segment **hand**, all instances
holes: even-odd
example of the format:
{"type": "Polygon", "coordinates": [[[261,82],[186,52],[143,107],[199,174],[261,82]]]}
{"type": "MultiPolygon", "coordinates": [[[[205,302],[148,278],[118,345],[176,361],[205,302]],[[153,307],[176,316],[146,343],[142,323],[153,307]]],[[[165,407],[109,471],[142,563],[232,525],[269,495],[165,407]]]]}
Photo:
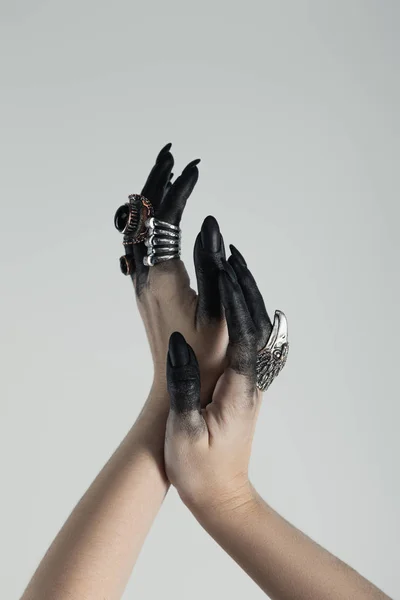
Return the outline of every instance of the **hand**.
{"type": "Polygon", "coordinates": [[[202,409],[200,401],[200,375],[195,353],[181,334],[176,332],[171,336],[167,361],[167,377],[171,406],[166,428],[165,453],[166,472],[170,481],[177,489],[184,502],[192,508],[202,505],[208,508],[220,502],[242,502],[252,496],[252,489],[248,477],[248,468],[254,432],[262,396],[256,385],[256,362],[258,350],[264,347],[271,332],[272,326],[259,290],[241,254],[231,245],[232,255],[220,273],[219,282],[220,296],[225,312],[229,335],[229,342],[226,355],[227,365],[216,386],[214,393],[208,397],[206,407],[202,409]]]}
{"type": "MultiPolygon", "coordinates": [[[[147,254],[144,243],[134,245],[134,270],[132,277],[136,292],[138,307],[145,326],[151,349],[154,365],[153,396],[166,396],[165,361],[169,337],[174,330],[180,329],[197,352],[204,383],[203,396],[210,392],[222,371],[227,335],[220,299],[218,283],[218,273],[225,258],[225,252],[218,224],[213,217],[208,217],[204,222],[195,244],[194,257],[198,287],[198,295],[190,286],[189,278],[183,262],[178,259],[173,259],[149,268],[143,264],[143,257],[147,254]]],[[[172,171],[174,160],[170,151],[171,143],[161,150],[141,194],[152,202],[156,218],[179,226],[186,203],[198,179],[198,159],[189,163],[178,178],[172,184],[172,171]]]]}
{"type": "Polygon", "coordinates": [[[271,325],[261,296],[244,260],[235,248],[231,247],[232,255],[220,276],[220,293],[225,312],[229,335],[227,358],[228,364],[205,408],[200,407],[200,375],[195,354],[182,335],[176,332],[171,336],[167,361],[167,379],[171,402],[167,423],[164,453],[167,476],[197,520],[211,536],[249,575],[272,600],[315,600],[319,599],[390,600],[383,592],[294,527],[269,506],[256,492],[249,481],[248,467],[256,422],[261,403],[261,393],[256,386],[256,366],[257,352],[265,343],[263,336],[271,330],[271,325]]]}

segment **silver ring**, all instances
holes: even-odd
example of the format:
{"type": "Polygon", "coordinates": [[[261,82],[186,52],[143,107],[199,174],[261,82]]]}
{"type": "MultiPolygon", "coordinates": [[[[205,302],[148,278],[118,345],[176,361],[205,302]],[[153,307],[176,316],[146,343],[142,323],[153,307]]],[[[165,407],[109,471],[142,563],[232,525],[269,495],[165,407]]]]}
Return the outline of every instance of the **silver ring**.
{"type": "Polygon", "coordinates": [[[147,220],[145,224],[147,228],[147,237],[145,241],[147,248],[147,255],[143,260],[144,265],[150,267],[162,262],[170,260],[174,258],[179,258],[181,249],[181,229],[177,226],[152,217],[147,220]]]}
{"type": "Polygon", "coordinates": [[[261,391],[265,391],[271,384],[283,368],[286,362],[289,348],[288,339],[288,329],[286,315],[278,309],[275,313],[272,331],[265,347],[258,352],[256,367],[257,379],[257,386],[261,391]]]}

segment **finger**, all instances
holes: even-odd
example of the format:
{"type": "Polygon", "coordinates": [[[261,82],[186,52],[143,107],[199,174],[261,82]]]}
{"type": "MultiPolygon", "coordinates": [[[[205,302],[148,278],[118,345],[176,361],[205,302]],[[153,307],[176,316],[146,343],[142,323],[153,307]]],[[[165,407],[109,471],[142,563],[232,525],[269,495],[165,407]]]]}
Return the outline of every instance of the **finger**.
{"type": "Polygon", "coordinates": [[[223,269],[223,265],[225,261],[225,252],[224,243],[217,220],[213,216],[208,216],[204,221],[202,225],[201,230],[197,237],[194,248],[194,260],[198,289],[198,302],[196,316],[196,321],[200,323],[208,321],[222,320],[223,314],[219,290],[219,272],[223,269]]]}
{"type": "Polygon", "coordinates": [[[194,433],[203,431],[205,424],[204,420],[201,414],[200,395],[200,374],[198,362],[193,350],[186,342],[185,338],[178,332],[174,332],[171,336],[169,342],[169,347],[167,359],[167,384],[170,397],[170,413],[175,427],[194,433]]]}
{"type": "Polygon", "coordinates": [[[170,151],[172,144],[168,143],[158,154],[155,164],[152,169],[142,190],[142,195],[148,199],[152,204],[156,211],[159,206],[164,196],[166,187],[170,179],[171,172],[174,164],[174,160],[170,151]]]}
{"type": "MultiPolygon", "coordinates": [[[[171,177],[171,172],[174,164],[174,160],[170,151],[172,144],[170,143],[160,150],[155,163],[142,190],[142,195],[150,201],[155,211],[159,207],[164,196],[171,177]]],[[[146,249],[143,244],[139,244],[134,250],[135,262],[138,266],[138,274],[146,269],[143,264],[143,259],[146,255],[146,249]]]]}
{"type": "MultiPolygon", "coordinates": [[[[159,206],[165,194],[169,184],[174,161],[173,157],[170,151],[172,145],[170,142],[161,150],[142,190],[141,194],[149,200],[155,209],[159,206]]],[[[141,243],[126,247],[126,256],[121,257],[120,262],[121,271],[125,274],[130,274],[135,281],[138,295],[147,281],[148,268],[143,264],[143,260],[147,253],[145,245],[141,243]]]]}
{"type": "Polygon", "coordinates": [[[167,183],[165,187],[165,191],[164,196],[168,193],[169,190],[172,186],[172,181],[174,174],[171,172],[168,183],[167,183]]]}
{"type": "Polygon", "coordinates": [[[198,165],[201,159],[196,159],[187,165],[180,176],[176,180],[165,195],[158,209],[155,214],[158,219],[162,220],[174,225],[179,226],[183,211],[186,205],[187,200],[191,194],[197,182],[199,176],[198,165]]]}
{"type": "Polygon", "coordinates": [[[229,263],[234,270],[241,288],[248,308],[255,327],[257,339],[257,350],[264,348],[271,334],[272,328],[272,324],[266,309],[264,301],[253,276],[247,266],[247,264],[241,253],[232,245],[230,245],[231,255],[228,260],[229,263]]]}
{"type": "Polygon", "coordinates": [[[224,270],[220,272],[219,281],[219,286],[221,299],[225,312],[225,316],[228,329],[229,341],[227,357],[231,368],[238,373],[247,376],[255,383],[256,371],[256,361],[257,353],[255,327],[253,322],[243,293],[233,268],[226,261],[224,270]]]}

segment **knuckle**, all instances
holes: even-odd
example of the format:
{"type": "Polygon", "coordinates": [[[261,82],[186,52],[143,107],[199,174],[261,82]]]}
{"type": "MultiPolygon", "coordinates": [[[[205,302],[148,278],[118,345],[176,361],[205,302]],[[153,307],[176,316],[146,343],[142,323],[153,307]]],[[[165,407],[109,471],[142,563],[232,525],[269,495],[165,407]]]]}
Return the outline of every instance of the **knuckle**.
{"type": "Polygon", "coordinates": [[[183,292],[187,292],[190,287],[190,279],[182,261],[178,259],[173,259],[158,264],[150,268],[148,281],[149,292],[154,298],[164,305],[172,299],[183,297],[183,292]]]}
{"type": "Polygon", "coordinates": [[[181,416],[180,428],[184,431],[187,437],[192,439],[196,439],[200,438],[203,434],[205,430],[205,425],[198,411],[191,411],[186,413],[181,416]]]}
{"type": "Polygon", "coordinates": [[[179,376],[179,373],[173,373],[168,383],[169,391],[175,398],[183,400],[187,398],[188,400],[194,398],[198,399],[200,387],[199,378],[196,373],[185,373],[181,376],[179,376]]]}
{"type": "Polygon", "coordinates": [[[228,357],[232,368],[238,373],[251,376],[255,374],[256,366],[256,348],[254,343],[247,345],[240,343],[235,344],[230,344],[228,350],[228,357]]]}
{"type": "Polygon", "coordinates": [[[177,413],[181,414],[192,411],[198,410],[200,399],[200,376],[196,365],[189,365],[188,366],[168,372],[168,391],[170,395],[171,403],[171,408],[177,413]]]}
{"type": "Polygon", "coordinates": [[[244,333],[243,336],[243,345],[247,347],[251,347],[253,346],[257,336],[256,337],[256,332],[254,327],[252,328],[247,328],[244,333]]]}
{"type": "Polygon", "coordinates": [[[166,440],[170,444],[172,443],[180,454],[188,452],[188,449],[193,448],[192,443],[193,439],[198,439],[204,434],[204,424],[198,411],[194,410],[179,414],[171,412],[168,421],[166,440]]]}
{"type": "Polygon", "coordinates": [[[253,323],[249,323],[245,325],[247,326],[242,327],[240,331],[236,341],[232,345],[240,349],[240,348],[249,353],[251,352],[255,345],[257,340],[257,333],[253,323]]]}

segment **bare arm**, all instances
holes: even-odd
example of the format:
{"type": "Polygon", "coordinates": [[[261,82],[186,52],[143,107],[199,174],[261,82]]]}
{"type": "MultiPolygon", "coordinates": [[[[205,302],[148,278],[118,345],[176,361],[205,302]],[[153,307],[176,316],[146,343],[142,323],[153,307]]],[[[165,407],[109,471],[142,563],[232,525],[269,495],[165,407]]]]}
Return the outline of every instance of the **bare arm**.
{"type": "Polygon", "coordinates": [[[250,485],[247,490],[231,497],[229,502],[207,507],[190,504],[191,510],[201,524],[224,549],[273,600],[350,600],[388,600],[388,596],[350,567],[324,549],[289,523],[262,500],[250,485]]]}
{"type": "MultiPolygon", "coordinates": [[[[212,219],[206,219],[196,242],[195,264],[199,290],[199,296],[190,288],[189,278],[182,261],[174,259],[149,269],[142,261],[147,251],[143,243],[126,250],[139,310],[145,325],[154,364],[155,378],[151,393],[137,421],[76,507],[49,549],[23,595],[22,600],[115,600],[120,598],[149,529],[166,493],[168,485],[165,473],[163,452],[168,404],[165,375],[165,360],[169,335],[179,324],[202,356],[201,361],[207,380],[203,390],[212,389],[223,368],[224,350],[227,336],[218,295],[218,268],[224,254],[218,224],[212,219]]],[[[172,185],[171,170],[174,162],[168,144],[159,154],[142,192],[152,202],[156,216],[178,226],[187,200],[198,179],[197,161],[192,161],[172,185]]]]}
{"type": "Polygon", "coordinates": [[[41,600],[48,598],[59,600],[117,600],[121,597],[146,536],[165,496],[168,485],[164,470],[162,442],[166,421],[165,397],[159,398],[154,391],[149,397],[141,414],[121,444],[101,471],[75,508],[47,552],[23,595],[21,600],[41,600]]]}

